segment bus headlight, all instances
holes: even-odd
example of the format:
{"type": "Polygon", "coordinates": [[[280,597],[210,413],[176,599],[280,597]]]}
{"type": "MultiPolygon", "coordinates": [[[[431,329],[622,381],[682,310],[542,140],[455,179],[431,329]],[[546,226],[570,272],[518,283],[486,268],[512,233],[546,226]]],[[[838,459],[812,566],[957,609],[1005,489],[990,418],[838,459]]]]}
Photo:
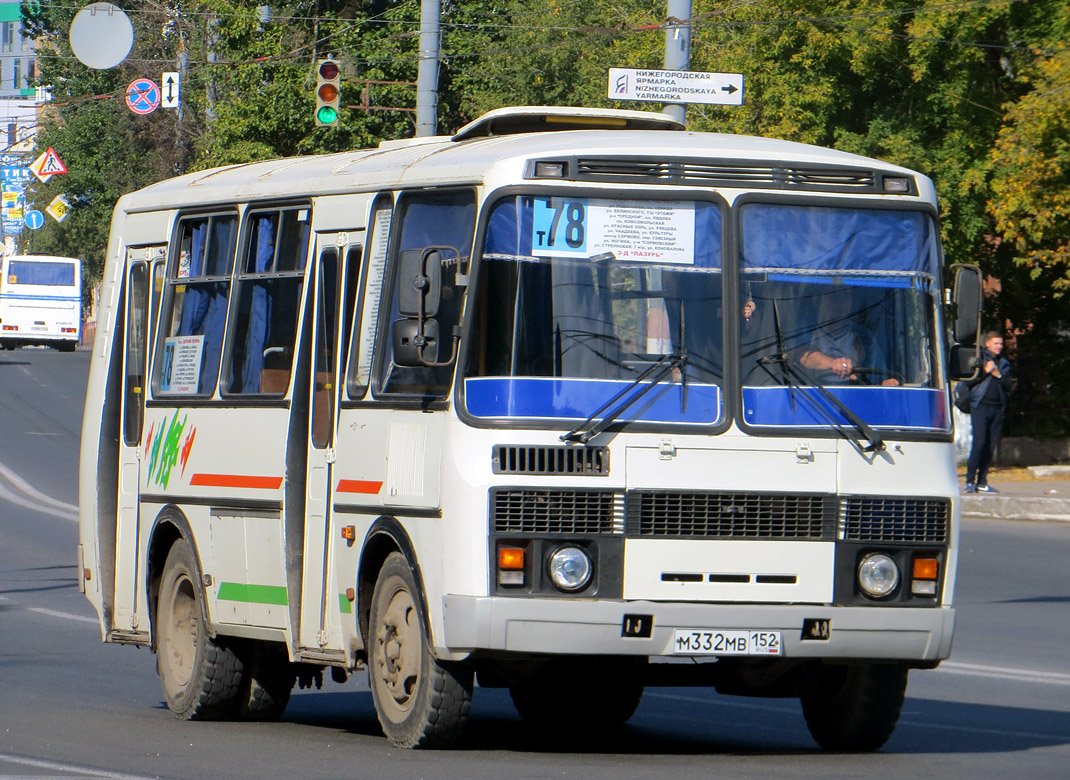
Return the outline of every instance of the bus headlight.
{"type": "Polygon", "coordinates": [[[592,565],[590,558],[584,550],[573,546],[565,546],[557,549],[550,555],[548,560],[550,577],[555,586],[563,591],[569,592],[576,591],[586,586],[591,579],[592,565]]]}
{"type": "Polygon", "coordinates": [[[870,553],[863,557],[858,567],[858,582],[863,591],[869,596],[875,598],[882,598],[892,593],[898,586],[900,575],[897,565],[889,556],[879,553],[870,553]]]}

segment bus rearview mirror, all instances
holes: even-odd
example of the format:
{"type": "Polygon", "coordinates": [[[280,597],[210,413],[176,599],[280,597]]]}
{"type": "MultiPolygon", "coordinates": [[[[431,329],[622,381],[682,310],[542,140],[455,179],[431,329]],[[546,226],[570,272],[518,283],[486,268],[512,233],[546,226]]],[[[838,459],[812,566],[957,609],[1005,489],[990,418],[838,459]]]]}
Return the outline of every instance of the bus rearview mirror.
{"type": "Polygon", "coordinates": [[[954,342],[970,347],[977,344],[980,336],[981,318],[983,299],[982,279],[980,269],[974,265],[957,265],[953,266],[955,274],[952,301],[955,305],[954,342]]]}
{"type": "Polygon", "coordinates": [[[425,249],[402,250],[399,260],[400,265],[398,279],[398,312],[407,317],[434,317],[438,311],[441,299],[442,277],[442,255],[438,252],[425,249]]]}
{"type": "Polygon", "coordinates": [[[421,322],[416,319],[403,319],[394,323],[393,333],[394,361],[398,366],[415,367],[437,363],[439,351],[439,329],[437,320],[429,319],[423,321],[421,330],[421,322]]]}

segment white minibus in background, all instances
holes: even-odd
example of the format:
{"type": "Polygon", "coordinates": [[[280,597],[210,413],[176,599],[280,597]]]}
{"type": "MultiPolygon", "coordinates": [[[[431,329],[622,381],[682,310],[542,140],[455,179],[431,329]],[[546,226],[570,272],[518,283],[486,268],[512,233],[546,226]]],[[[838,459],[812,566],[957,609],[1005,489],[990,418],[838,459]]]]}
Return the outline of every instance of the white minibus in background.
{"type": "Polygon", "coordinates": [[[829,750],[876,750],[895,729],[911,668],[933,668],[951,653],[959,514],[948,380],[973,370],[980,300],[977,269],[957,270],[955,320],[945,319],[945,276],[933,182],[915,171],[831,150],[767,139],[692,132],[660,113],[526,106],[493,111],[451,136],[385,142],[375,149],[246,164],[188,174],[121,197],[114,210],[81,437],[79,583],[99,615],[103,640],[152,647],[168,707],[188,719],[266,719],[280,716],[293,689],[366,669],[382,731],[399,747],[444,746],[457,740],[477,686],[507,688],[525,722],[569,735],[616,727],[631,718],[646,686],[704,686],[731,695],[798,697],[814,739],[829,750]]]}
{"type": "Polygon", "coordinates": [[[8,255],[0,258],[0,345],[7,350],[30,345],[47,345],[63,351],[73,351],[79,343],[81,320],[81,261],[77,258],[58,257],[42,255],[8,255]]]}

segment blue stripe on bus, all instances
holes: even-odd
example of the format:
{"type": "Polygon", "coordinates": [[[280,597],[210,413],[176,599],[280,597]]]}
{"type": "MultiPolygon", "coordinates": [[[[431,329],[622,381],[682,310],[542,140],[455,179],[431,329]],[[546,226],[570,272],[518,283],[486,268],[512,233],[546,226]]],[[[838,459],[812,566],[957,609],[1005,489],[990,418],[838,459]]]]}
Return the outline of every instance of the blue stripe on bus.
{"type": "MultiPolygon", "coordinates": [[[[572,420],[583,420],[629,385],[629,381],[539,377],[487,377],[465,379],[465,397],[468,412],[476,417],[572,420]]],[[[670,423],[713,424],[721,419],[721,392],[719,386],[693,383],[687,386],[686,409],[682,403],[681,384],[665,382],[651,390],[621,416],[619,420],[670,423]]]]}
{"type": "MultiPolygon", "coordinates": [[[[829,386],[828,390],[870,426],[909,429],[947,430],[949,426],[945,392],[937,389],[869,386],[829,386]]],[[[788,387],[743,387],[744,420],[750,425],[758,427],[829,427],[829,416],[839,424],[850,424],[844,415],[820,396],[817,390],[811,389],[791,391],[788,387]]]]}
{"type": "Polygon", "coordinates": [[[81,301],[79,296],[36,295],[5,293],[0,293],[0,300],[5,301],[21,300],[32,301],[59,301],[73,303],[77,303],[81,301]]]}

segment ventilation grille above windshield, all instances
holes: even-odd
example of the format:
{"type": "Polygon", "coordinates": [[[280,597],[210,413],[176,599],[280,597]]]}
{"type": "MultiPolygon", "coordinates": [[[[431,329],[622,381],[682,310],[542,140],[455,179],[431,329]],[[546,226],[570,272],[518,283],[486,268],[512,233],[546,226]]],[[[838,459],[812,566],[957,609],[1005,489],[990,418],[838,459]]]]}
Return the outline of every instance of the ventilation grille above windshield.
{"type": "MultiPolygon", "coordinates": [[[[882,172],[870,169],[830,166],[816,166],[781,164],[765,164],[760,161],[717,160],[701,161],[661,161],[632,158],[575,158],[569,162],[570,180],[624,184],[664,184],[684,186],[711,186],[810,191],[881,193],[885,191],[882,172]]],[[[906,191],[898,194],[918,194],[914,181],[911,177],[906,185],[906,191]]],[[[533,162],[528,170],[535,171],[533,162]]],[[[896,178],[902,180],[902,175],[896,173],[896,178]]]]}

